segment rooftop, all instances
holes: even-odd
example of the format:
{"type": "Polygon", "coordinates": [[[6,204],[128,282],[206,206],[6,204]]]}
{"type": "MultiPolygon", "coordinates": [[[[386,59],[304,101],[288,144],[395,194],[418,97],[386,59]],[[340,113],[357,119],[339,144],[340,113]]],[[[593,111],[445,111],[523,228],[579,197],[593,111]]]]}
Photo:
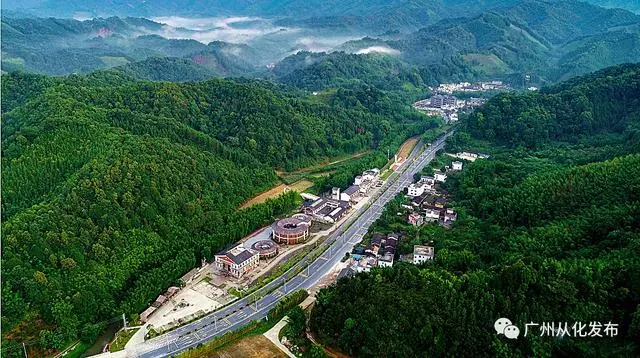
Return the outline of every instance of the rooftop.
{"type": "Polygon", "coordinates": [[[394,257],[393,253],[389,252],[386,252],[385,254],[378,259],[378,261],[393,262],[394,257]]]}
{"type": "Polygon", "coordinates": [[[347,188],[342,192],[348,195],[351,195],[359,191],[359,186],[357,185],[351,185],[351,186],[347,188]]]}
{"type": "Polygon", "coordinates": [[[414,248],[414,255],[420,255],[433,256],[434,252],[434,248],[430,246],[415,245],[414,248]]]}
{"type": "Polygon", "coordinates": [[[240,264],[248,260],[255,255],[259,253],[251,249],[244,248],[241,244],[221,254],[232,260],[236,264],[240,264]]]}
{"type": "Polygon", "coordinates": [[[277,221],[272,225],[272,229],[278,233],[295,234],[302,233],[308,230],[308,229],[311,224],[311,218],[305,215],[297,215],[292,217],[282,219],[277,221]]]}
{"type": "Polygon", "coordinates": [[[190,280],[191,278],[197,274],[200,268],[198,267],[196,267],[181,277],[182,282],[186,282],[190,280]]]}

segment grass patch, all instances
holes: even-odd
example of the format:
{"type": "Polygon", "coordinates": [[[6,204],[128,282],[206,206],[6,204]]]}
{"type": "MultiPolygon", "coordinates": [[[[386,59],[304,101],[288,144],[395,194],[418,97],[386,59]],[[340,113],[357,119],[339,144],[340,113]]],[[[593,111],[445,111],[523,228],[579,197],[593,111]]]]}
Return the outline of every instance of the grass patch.
{"type": "Polygon", "coordinates": [[[84,353],[90,346],[90,344],[80,342],[70,351],[64,355],[63,356],[63,357],[68,358],[78,358],[82,357],[84,353]]]}
{"type": "Polygon", "coordinates": [[[131,338],[140,328],[136,328],[134,329],[126,330],[122,330],[116,333],[116,337],[110,346],[110,352],[116,352],[124,349],[124,347],[131,338]]]}

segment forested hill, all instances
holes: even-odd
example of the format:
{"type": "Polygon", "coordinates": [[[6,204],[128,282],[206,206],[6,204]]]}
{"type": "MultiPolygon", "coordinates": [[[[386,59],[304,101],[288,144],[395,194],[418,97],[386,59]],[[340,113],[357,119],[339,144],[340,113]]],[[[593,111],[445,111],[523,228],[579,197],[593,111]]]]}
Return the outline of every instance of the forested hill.
{"type": "Polygon", "coordinates": [[[551,87],[538,92],[504,94],[493,98],[484,106],[473,113],[469,118],[466,124],[470,133],[479,138],[495,141],[500,144],[515,146],[522,145],[532,149],[552,140],[575,141],[581,137],[610,132],[624,133],[632,140],[640,138],[640,124],[637,119],[640,115],[640,65],[634,64],[610,68],[551,87]]]}
{"type": "Polygon", "coordinates": [[[320,90],[331,87],[351,87],[365,84],[374,86],[382,90],[390,90],[399,91],[426,86],[421,77],[419,71],[393,56],[389,56],[382,54],[349,54],[344,52],[322,53],[299,52],[295,55],[290,56],[278,63],[272,71],[279,82],[292,86],[309,90],[320,90]]]}
{"type": "Polygon", "coordinates": [[[142,18],[126,18],[110,17],[81,21],[70,19],[42,18],[15,18],[3,16],[1,23],[3,36],[2,51],[2,69],[9,72],[20,71],[54,75],[63,75],[71,73],[86,73],[99,69],[124,66],[126,70],[133,72],[140,79],[165,79],[179,81],[209,78],[215,76],[231,76],[252,74],[256,69],[249,59],[254,59],[259,56],[245,45],[227,43],[216,41],[207,44],[191,39],[169,39],[159,35],[167,25],[142,18]]]}
{"type": "Polygon", "coordinates": [[[140,313],[148,303],[204,257],[210,260],[213,254],[295,206],[295,194],[238,212],[239,204],[276,183],[274,168],[290,169],[333,156],[375,148],[421,132],[427,121],[421,115],[407,118],[382,117],[361,106],[313,102],[263,82],[214,80],[199,83],[179,84],[133,81],[112,72],[57,78],[18,74],[2,76],[3,107],[2,124],[2,305],[3,332],[11,332],[17,323],[23,328],[35,326],[44,333],[36,337],[23,337],[43,347],[61,348],[79,336],[87,342],[115,315],[140,313]]]}
{"type": "Polygon", "coordinates": [[[488,80],[500,79],[517,87],[541,86],[617,64],[640,61],[640,16],[620,9],[607,9],[576,1],[523,0],[474,15],[443,20],[407,34],[399,32],[370,36],[346,42],[330,53],[315,53],[301,52],[281,60],[270,73],[281,82],[301,88],[313,90],[364,83],[384,89],[412,90],[424,84],[435,85],[442,82],[488,80]]]}
{"type": "MultiPolygon", "coordinates": [[[[638,45],[640,41],[640,16],[620,9],[607,9],[576,1],[523,0],[498,8],[487,10],[479,14],[443,20],[396,39],[377,39],[376,45],[397,51],[401,59],[419,67],[446,63],[450,58],[461,57],[465,65],[487,78],[505,78],[517,83],[522,81],[525,73],[553,82],[625,62],[636,62],[640,60],[638,45]]],[[[371,38],[350,43],[350,48],[363,49],[371,46],[371,38]]]]}
{"type": "MultiPolygon", "coordinates": [[[[310,319],[310,326],[317,339],[358,357],[396,356],[517,357],[547,356],[606,357],[636,357],[640,351],[640,107],[638,100],[640,65],[625,65],[604,70],[546,90],[537,95],[512,95],[497,97],[478,110],[450,140],[447,150],[453,152],[467,150],[488,152],[492,157],[465,163],[461,173],[450,173],[443,187],[452,195],[450,204],[460,215],[450,229],[432,223],[417,227],[406,223],[406,216],[398,216],[404,197],[398,197],[372,226],[377,233],[400,232],[399,254],[411,254],[414,245],[435,245],[435,260],[419,267],[403,262],[394,262],[393,268],[377,269],[338,281],[335,286],[319,291],[310,319]],[[495,333],[494,322],[501,317],[507,317],[521,330],[518,339],[511,340],[495,333]],[[589,323],[603,327],[611,321],[618,329],[616,336],[589,337],[589,323]],[[543,322],[567,323],[568,334],[562,337],[539,330],[543,322]],[[580,128],[582,111],[592,111],[584,129],[580,128]],[[540,143],[529,147],[519,146],[524,137],[540,143]],[[586,336],[580,336],[580,323],[587,327],[586,336]],[[561,113],[562,122],[547,113],[561,113]],[[492,114],[483,119],[481,113],[492,114]]],[[[452,159],[444,157],[437,166],[449,164],[452,159]]]]}

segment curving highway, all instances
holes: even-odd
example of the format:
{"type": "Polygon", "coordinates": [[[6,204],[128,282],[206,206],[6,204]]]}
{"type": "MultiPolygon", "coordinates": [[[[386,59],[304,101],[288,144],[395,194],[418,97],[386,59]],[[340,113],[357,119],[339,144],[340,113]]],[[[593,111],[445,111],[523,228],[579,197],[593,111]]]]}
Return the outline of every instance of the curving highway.
{"type": "Polygon", "coordinates": [[[250,295],[216,311],[198,320],[140,344],[133,350],[127,350],[127,355],[146,358],[165,357],[173,355],[208,341],[215,337],[240,328],[252,321],[264,318],[268,313],[286,294],[298,289],[308,289],[329,273],[333,266],[337,263],[360,242],[371,224],[380,217],[385,204],[408,186],[413,180],[413,175],[419,171],[433,159],[436,152],[444,147],[444,140],[453,132],[449,133],[426,147],[420,142],[399,169],[389,177],[385,183],[370,200],[369,204],[363,206],[333,232],[318,248],[309,254],[284,274],[250,295]],[[316,256],[319,251],[323,251],[322,255],[316,256]]]}

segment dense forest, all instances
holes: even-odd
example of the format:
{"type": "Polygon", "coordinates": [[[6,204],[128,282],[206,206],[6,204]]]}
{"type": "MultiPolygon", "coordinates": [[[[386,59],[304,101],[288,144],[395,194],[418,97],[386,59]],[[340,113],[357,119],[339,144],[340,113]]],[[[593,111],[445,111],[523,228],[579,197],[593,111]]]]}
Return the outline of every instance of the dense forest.
{"type": "Polygon", "coordinates": [[[4,338],[12,337],[2,351],[20,353],[19,340],[44,348],[62,348],[77,337],[89,342],[103,328],[105,322],[124,312],[129,315],[141,312],[151,300],[200,262],[271,220],[298,207],[300,201],[294,193],[239,211],[238,205],[277,183],[276,169],[293,169],[333,157],[365,150],[376,152],[434,126],[434,122],[411,110],[389,107],[390,100],[381,92],[371,95],[337,97],[329,102],[308,98],[266,82],[217,80],[195,83],[140,82],[112,70],[84,76],[48,77],[16,73],[2,76],[2,176],[2,313],[4,338]]]}
{"type": "Polygon", "coordinates": [[[364,55],[348,54],[344,52],[322,53],[299,52],[295,55],[286,58],[277,64],[273,71],[279,82],[296,87],[311,90],[320,90],[330,87],[349,87],[355,85],[366,84],[371,85],[383,90],[401,90],[425,86],[417,70],[394,57],[380,54],[370,54],[364,55]]]}
{"type": "Polygon", "coordinates": [[[637,120],[640,113],[640,80],[636,65],[624,65],[603,70],[579,79],[551,87],[539,92],[530,92],[526,94],[506,94],[494,97],[484,106],[472,114],[468,120],[468,132],[478,138],[494,141],[501,145],[522,146],[533,149],[551,141],[578,141],[581,137],[609,132],[624,133],[631,140],[638,140],[640,125],[637,120]]]}
{"type": "Polygon", "coordinates": [[[340,281],[332,287],[320,291],[310,319],[310,326],[320,340],[355,356],[472,356],[477,357],[550,356],[631,357],[640,354],[640,141],[637,130],[640,121],[637,91],[640,87],[640,65],[627,65],[608,69],[549,88],[535,96],[536,102],[515,101],[532,98],[528,93],[495,98],[463,123],[464,128],[451,140],[448,150],[481,150],[492,154],[491,159],[466,162],[463,172],[450,175],[444,187],[452,194],[451,204],[459,213],[459,219],[450,230],[430,223],[418,228],[407,224],[402,216],[396,216],[403,198],[395,199],[372,228],[377,232],[403,232],[399,248],[401,253],[411,252],[413,245],[435,241],[436,260],[421,267],[399,262],[390,269],[379,269],[340,281]],[[580,105],[593,105],[593,131],[566,132],[567,124],[555,126],[535,110],[543,105],[552,112],[580,105]],[[547,121],[548,133],[538,133],[538,144],[530,148],[511,146],[520,142],[521,133],[514,130],[492,137],[485,136],[487,130],[507,127],[515,119],[524,126],[538,127],[537,121],[547,121]],[[588,331],[590,322],[618,323],[618,335],[596,338],[575,336],[571,326],[577,322],[585,323],[588,331]],[[540,336],[539,327],[531,326],[527,337],[523,337],[526,323],[568,322],[570,337],[540,336]],[[495,333],[493,325],[498,317],[507,317],[520,328],[520,339],[510,340],[495,333]],[[488,112],[496,114],[505,111],[501,121],[477,122],[479,114],[488,112]],[[618,118],[612,126],[610,111],[618,118]],[[515,113],[530,113],[519,118],[515,113]]]}

